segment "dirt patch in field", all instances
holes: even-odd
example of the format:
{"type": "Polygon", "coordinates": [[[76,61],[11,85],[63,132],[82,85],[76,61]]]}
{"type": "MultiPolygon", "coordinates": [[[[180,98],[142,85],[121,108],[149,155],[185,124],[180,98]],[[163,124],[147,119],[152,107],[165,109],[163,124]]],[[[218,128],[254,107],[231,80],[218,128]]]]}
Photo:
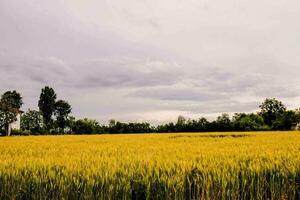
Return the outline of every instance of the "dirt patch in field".
{"type": "Polygon", "coordinates": [[[234,138],[251,137],[256,135],[244,134],[219,134],[217,135],[177,135],[168,137],[171,139],[182,138],[224,138],[229,137],[234,138]]]}

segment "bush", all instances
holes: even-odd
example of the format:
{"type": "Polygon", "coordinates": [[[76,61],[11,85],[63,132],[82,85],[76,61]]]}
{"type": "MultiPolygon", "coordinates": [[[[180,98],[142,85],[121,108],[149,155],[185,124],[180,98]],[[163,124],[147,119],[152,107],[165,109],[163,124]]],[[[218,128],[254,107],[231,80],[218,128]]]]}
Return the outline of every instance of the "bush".
{"type": "Polygon", "coordinates": [[[22,136],[27,136],[32,135],[31,131],[26,130],[22,131],[24,130],[15,129],[12,129],[11,134],[11,135],[22,136]]]}
{"type": "Polygon", "coordinates": [[[72,131],[76,134],[99,134],[104,132],[103,128],[101,127],[97,121],[88,119],[80,119],[82,120],[77,120],[74,124],[72,128],[72,131]]]}

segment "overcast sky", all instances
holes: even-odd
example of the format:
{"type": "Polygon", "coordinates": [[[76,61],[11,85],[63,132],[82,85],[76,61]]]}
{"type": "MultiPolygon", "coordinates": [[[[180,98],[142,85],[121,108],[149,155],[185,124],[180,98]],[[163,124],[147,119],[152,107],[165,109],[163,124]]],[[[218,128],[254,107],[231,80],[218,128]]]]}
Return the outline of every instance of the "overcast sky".
{"type": "Polygon", "coordinates": [[[177,119],[178,115],[195,118],[202,116],[211,118],[221,113],[250,112],[258,110],[258,105],[267,97],[275,97],[280,99],[290,108],[300,107],[300,22],[300,0],[294,0],[131,0],[0,0],[0,92],[14,89],[22,93],[25,105],[23,109],[36,109],[40,90],[47,84],[56,90],[59,98],[68,100],[73,105],[73,116],[93,118],[105,123],[112,118],[123,121],[146,121],[156,124],[177,119]]]}

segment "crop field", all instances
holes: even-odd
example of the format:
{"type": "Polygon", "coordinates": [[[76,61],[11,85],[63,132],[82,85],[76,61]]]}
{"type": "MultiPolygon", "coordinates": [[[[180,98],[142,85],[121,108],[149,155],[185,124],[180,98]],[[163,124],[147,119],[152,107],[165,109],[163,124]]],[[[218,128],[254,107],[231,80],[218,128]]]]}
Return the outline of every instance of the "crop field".
{"type": "Polygon", "coordinates": [[[204,133],[113,135],[69,136],[41,136],[19,137],[6,137],[0,138],[0,199],[139,199],[261,199],[300,199],[300,132],[250,132],[248,133],[204,133]]]}

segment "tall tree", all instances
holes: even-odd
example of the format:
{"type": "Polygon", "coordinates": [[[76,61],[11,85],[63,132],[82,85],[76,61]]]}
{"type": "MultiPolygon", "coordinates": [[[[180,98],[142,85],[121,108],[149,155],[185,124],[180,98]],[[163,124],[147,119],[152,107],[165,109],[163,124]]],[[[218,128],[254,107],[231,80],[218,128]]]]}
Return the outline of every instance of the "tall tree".
{"type": "Polygon", "coordinates": [[[68,102],[61,100],[60,100],[55,103],[55,110],[56,122],[58,126],[60,129],[60,131],[64,132],[64,130],[68,122],[68,117],[71,112],[72,109],[70,104],[68,102]]]}
{"type": "Polygon", "coordinates": [[[275,99],[276,98],[268,98],[260,105],[261,111],[260,113],[264,119],[265,124],[271,127],[272,127],[273,123],[276,119],[276,118],[284,113],[287,109],[284,104],[280,101],[275,99]]]}
{"type": "Polygon", "coordinates": [[[177,120],[176,127],[176,132],[184,132],[186,128],[186,123],[187,121],[184,116],[180,115],[179,115],[177,120]]]}
{"type": "Polygon", "coordinates": [[[11,131],[10,126],[10,124],[17,120],[17,116],[21,107],[23,104],[22,98],[20,94],[18,92],[14,91],[7,91],[1,96],[0,105],[0,128],[4,127],[7,135],[9,136],[11,131]]]}
{"type": "Polygon", "coordinates": [[[43,117],[45,127],[48,132],[51,129],[53,121],[52,117],[54,113],[55,109],[56,97],[57,97],[55,92],[54,89],[47,86],[41,90],[40,99],[38,104],[39,108],[40,111],[43,117]]]}

